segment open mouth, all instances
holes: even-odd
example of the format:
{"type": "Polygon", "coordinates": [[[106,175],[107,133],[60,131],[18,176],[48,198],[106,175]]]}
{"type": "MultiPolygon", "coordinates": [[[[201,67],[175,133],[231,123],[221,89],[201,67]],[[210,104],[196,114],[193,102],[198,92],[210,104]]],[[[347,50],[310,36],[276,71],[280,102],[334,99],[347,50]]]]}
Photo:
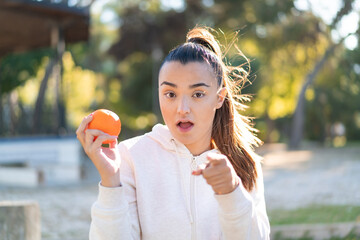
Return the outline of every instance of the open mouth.
{"type": "Polygon", "coordinates": [[[183,132],[185,132],[191,130],[194,125],[195,124],[190,121],[179,121],[177,124],[178,129],[183,132]]]}

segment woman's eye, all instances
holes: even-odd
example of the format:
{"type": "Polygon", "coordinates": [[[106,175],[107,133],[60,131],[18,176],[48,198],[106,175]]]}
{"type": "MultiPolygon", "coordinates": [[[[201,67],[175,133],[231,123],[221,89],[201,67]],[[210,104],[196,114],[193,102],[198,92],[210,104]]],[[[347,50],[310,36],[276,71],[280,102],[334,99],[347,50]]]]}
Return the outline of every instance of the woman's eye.
{"type": "Polygon", "coordinates": [[[166,94],[165,92],[165,96],[169,98],[174,98],[175,97],[175,93],[171,92],[167,92],[166,94]]]}
{"type": "Polygon", "coordinates": [[[204,96],[205,94],[202,92],[195,92],[193,96],[193,97],[198,98],[200,98],[204,96]]]}

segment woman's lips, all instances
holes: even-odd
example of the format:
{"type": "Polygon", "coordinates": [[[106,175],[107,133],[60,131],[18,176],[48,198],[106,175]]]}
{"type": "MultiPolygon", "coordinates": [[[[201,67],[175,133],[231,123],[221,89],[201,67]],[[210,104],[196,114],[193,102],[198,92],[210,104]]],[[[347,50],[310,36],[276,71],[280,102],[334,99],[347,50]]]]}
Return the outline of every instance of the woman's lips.
{"type": "Polygon", "coordinates": [[[186,121],[188,122],[180,122],[177,124],[177,128],[182,132],[187,132],[191,130],[193,128],[194,124],[192,122],[186,121]]]}

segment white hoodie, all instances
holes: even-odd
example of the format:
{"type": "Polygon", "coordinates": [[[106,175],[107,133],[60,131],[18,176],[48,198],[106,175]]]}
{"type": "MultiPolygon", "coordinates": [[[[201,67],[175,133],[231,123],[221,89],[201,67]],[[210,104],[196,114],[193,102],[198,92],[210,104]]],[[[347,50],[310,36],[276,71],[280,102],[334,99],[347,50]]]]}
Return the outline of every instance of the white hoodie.
{"type": "Polygon", "coordinates": [[[173,138],[166,126],[157,124],[150,133],[121,142],[118,146],[121,156],[121,170],[120,175],[122,187],[107,188],[99,184],[99,194],[98,199],[92,206],[92,220],[90,230],[90,240],[128,240],[132,239],[153,240],[214,240],[224,239],[228,240],[243,239],[255,240],[259,239],[269,239],[270,226],[266,212],[261,165],[257,161],[257,170],[258,174],[257,187],[249,193],[241,183],[232,193],[221,195],[216,195],[202,176],[195,176],[190,173],[206,161],[206,156],[211,150],[194,157],[185,146],[173,138]]]}

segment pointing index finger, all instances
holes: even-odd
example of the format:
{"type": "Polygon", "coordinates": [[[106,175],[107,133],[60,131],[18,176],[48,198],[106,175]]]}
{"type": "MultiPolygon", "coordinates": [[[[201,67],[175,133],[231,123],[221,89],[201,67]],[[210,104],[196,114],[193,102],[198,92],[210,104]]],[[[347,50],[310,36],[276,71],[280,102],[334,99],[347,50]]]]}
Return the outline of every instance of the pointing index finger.
{"type": "Polygon", "coordinates": [[[226,158],[224,155],[211,152],[209,154],[208,152],[207,159],[208,159],[210,164],[213,166],[221,164],[225,162],[226,158]]]}

